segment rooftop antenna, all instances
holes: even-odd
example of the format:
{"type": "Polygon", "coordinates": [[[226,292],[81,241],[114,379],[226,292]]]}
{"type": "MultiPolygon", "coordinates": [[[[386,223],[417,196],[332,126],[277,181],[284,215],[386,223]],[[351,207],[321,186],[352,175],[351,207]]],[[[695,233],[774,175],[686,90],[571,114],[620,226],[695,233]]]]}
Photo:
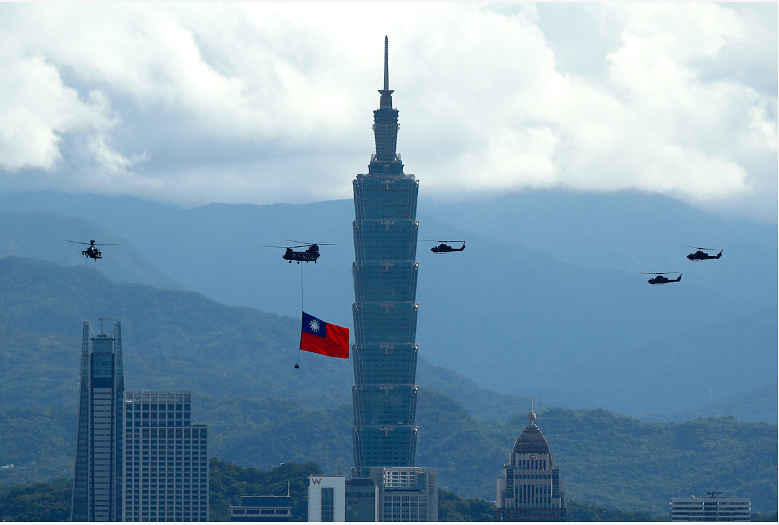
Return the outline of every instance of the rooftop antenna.
{"type": "Polygon", "coordinates": [[[392,108],[392,101],[391,96],[394,91],[389,89],[389,79],[388,56],[388,38],[385,34],[384,72],[384,81],[383,90],[378,90],[381,95],[380,100],[380,108],[392,108]]]}
{"type": "Polygon", "coordinates": [[[531,397],[531,409],[529,413],[528,414],[528,418],[531,424],[534,424],[534,421],[537,417],[533,407],[533,400],[531,397]]]}
{"type": "Polygon", "coordinates": [[[116,318],[102,318],[102,317],[98,319],[101,321],[101,333],[100,335],[102,336],[106,335],[104,329],[104,321],[107,320],[111,320],[116,318]]]}
{"type": "Polygon", "coordinates": [[[384,64],[384,90],[387,91],[389,90],[388,53],[388,36],[385,35],[385,41],[384,64]]]}

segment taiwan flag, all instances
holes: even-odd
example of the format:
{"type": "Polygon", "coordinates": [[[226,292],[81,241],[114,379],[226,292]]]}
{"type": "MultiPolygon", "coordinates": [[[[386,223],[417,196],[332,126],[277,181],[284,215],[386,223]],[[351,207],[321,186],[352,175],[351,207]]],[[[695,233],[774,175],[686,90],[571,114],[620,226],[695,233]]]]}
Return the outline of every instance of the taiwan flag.
{"type": "Polygon", "coordinates": [[[304,312],[302,314],[302,324],[300,346],[301,350],[322,354],[328,356],[340,358],[349,358],[349,330],[350,329],[327,323],[304,312]]]}

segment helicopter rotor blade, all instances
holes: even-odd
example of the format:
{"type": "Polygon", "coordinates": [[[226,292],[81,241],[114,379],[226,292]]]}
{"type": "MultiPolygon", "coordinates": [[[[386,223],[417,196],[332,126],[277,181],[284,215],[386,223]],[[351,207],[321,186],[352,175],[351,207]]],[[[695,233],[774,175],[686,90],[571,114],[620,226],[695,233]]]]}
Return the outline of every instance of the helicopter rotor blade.
{"type": "Polygon", "coordinates": [[[423,242],[430,242],[449,243],[449,242],[456,243],[463,243],[466,241],[460,240],[423,240],[423,242]]]}
{"type": "Polygon", "coordinates": [[[97,246],[101,246],[120,245],[118,244],[111,244],[103,243],[99,244],[95,243],[89,243],[77,241],[73,241],[69,240],[67,242],[82,244],[87,245],[97,246]]]}
{"type": "Polygon", "coordinates": [[[716,250],[716,248],[708,248],[692,246],[688,245],[683,245],[686,247],[694,248],[700,250],[716,250]]]}
{"type": "Polygon", "coordinates": [[[296,248],[307,246],[311,246],[315,244],[319,246],[330,245],[335,245],[332,243],[311,243],[307,242],[288,239],[285,239],[286,241],[299,243],[303,246],[297,246],[296,248]]]}
{"type": "Polygon", "coordinates": [[[266,245],[262,245],[265,247],[271,247],[284,249],[288,249],[301,248],[306,246],[284,246],[266,245]]]}

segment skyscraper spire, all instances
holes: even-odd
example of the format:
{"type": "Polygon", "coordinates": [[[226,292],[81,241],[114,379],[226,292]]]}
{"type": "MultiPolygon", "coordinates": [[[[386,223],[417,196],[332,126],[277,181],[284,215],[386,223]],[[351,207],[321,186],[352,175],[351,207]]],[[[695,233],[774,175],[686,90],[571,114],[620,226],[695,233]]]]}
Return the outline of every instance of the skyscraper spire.
{"type": "Polygon", "coordinates": [[[384,89],[378,91],[380,95],[380,108],[374,111],[374,123],[373,127],[376,147],[376,153],[372,157],[369,169],[371,175],[379,174],[385,178],[389,175],[396,176],[403,176],[403,167],[399,157],[396,153],[398,126],[398,110],[392,108],[392,94],[394,90],[389,90],[388,49],[388,37],[385,35],[384,69],[384,89]]]}
{"type": "Polygon", "coordinates": [[[394,91],[389,89],[389,79],[388,56],[388,38],[385,34],[384,68],[384,82],[383,89],[378,91],[381,95],[380,102],[380,109],[392,109],[392,100],[391,96],[394,91]]]}
{"type": "Polygon", "coordinates": [[[385,42],[384,65],[384,91],[389,91],[389,83],[388,60],[388,36],[385,35],[385,42]]]}

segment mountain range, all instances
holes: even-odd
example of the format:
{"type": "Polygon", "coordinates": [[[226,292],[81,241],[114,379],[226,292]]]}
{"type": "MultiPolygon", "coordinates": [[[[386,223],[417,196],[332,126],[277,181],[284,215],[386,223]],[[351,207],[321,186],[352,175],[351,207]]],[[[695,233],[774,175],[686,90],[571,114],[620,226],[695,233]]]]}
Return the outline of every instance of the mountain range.
{"type": "MultiPolygon", "coordinates": [[[[422,357],[434,366],[453,371],[479,388],[512,398],[537,397],[555,406],[601,408],[639,417],[649,413],[654,418],[691,411],[774,384],[777,376],[777,226],[717,217],[663,196],[633,192],[599,194],[532,190],[485,201],[446,203],[419,201],[420,239],[465,240],[466,251],[438,256],[425,248],[433,245],[421,241],[417,257],[420,263],[417,299],[420,305],[417,339],[422,357]],[[694,263],[686,260],[687,244],[724,250],[721,260],[694,263]],[[642,271],[681,271],[681,283],[650,287],[642,271]]],[[[335,324],[350,326],[353,295],[351,271],[353,206],[349,200],[297,205],[243,205],[215,204],[188,209],[133,198],[41,192],[0,195],[0,252],[98,268],[119,282],[138,282],[173,289],[186,288],[227,305],[244,306],[297,318],[301,309],[335,324]],[[286,264],[276,246],[287,244],[286,239],[335,244],[323,247],[317,264],[286,264]],[[137,260],[124,251],[133,248],[155,268],[144,281],[128,270],[121,276],[109,267],[119,260],[137,260]],[[101,261],[80,260],[80,248],[64,241],[81,239],[120,243],[119,247],[105,247],[101,261]]],[[[775,403],[768,417],[776,421],[775,403]]]]}

